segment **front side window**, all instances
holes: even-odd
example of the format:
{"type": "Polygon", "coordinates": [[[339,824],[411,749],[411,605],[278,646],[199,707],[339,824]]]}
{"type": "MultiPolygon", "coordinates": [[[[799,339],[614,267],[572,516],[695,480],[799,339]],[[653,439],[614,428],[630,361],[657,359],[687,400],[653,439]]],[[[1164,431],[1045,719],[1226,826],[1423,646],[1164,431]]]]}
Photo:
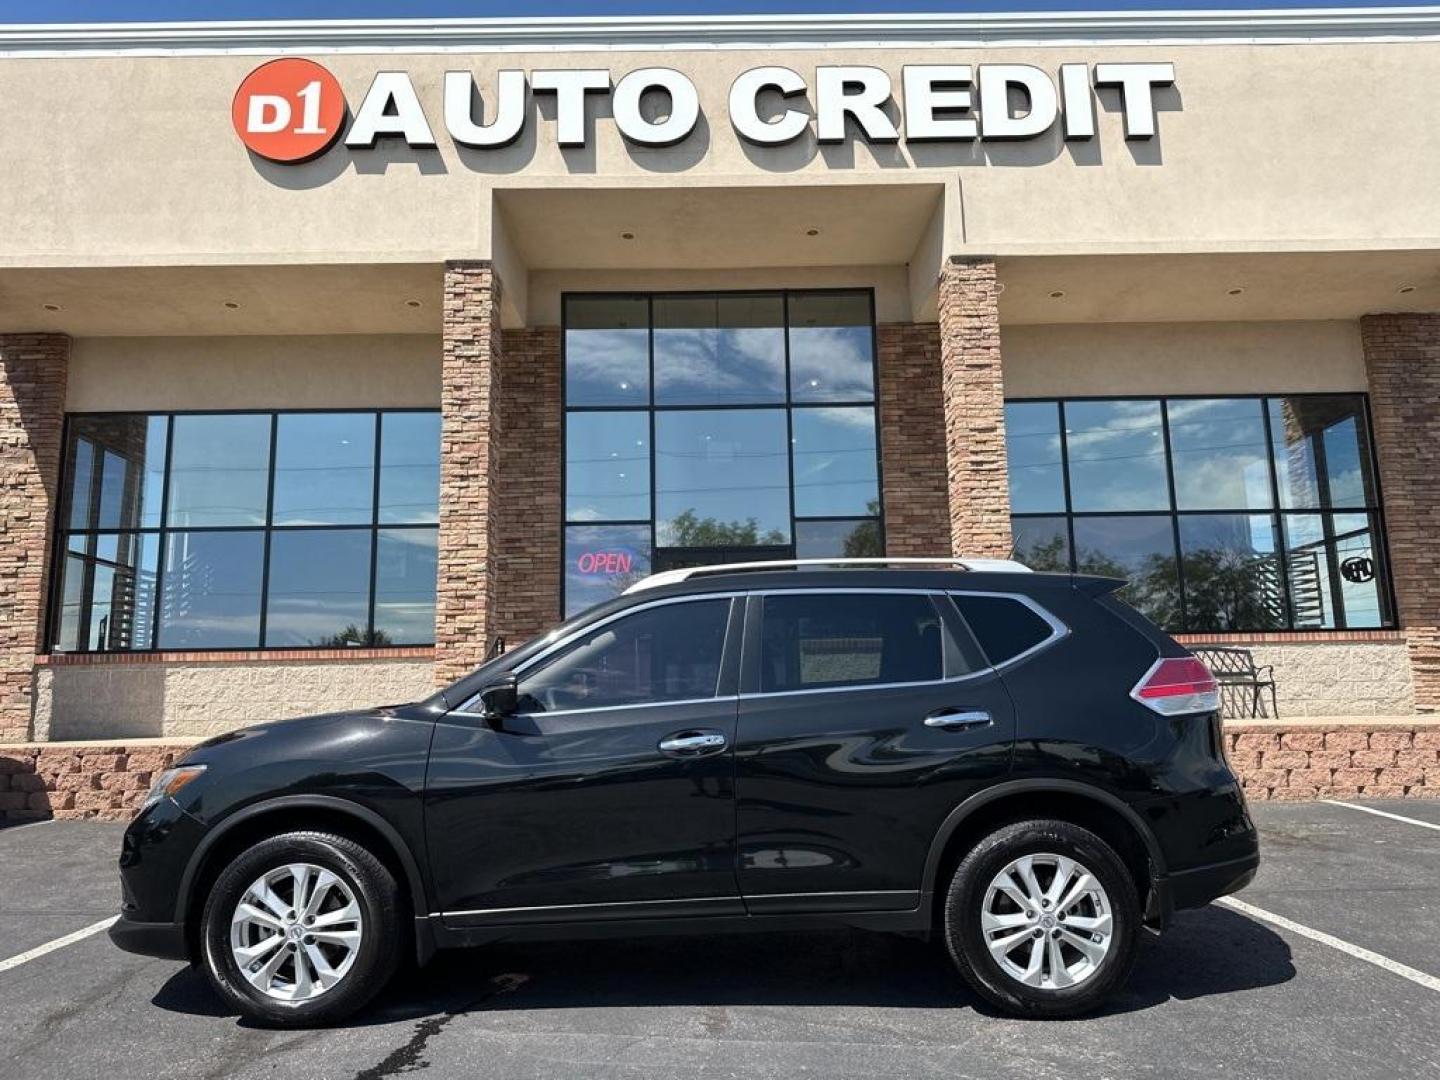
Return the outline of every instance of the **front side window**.
{"type": "Polygon", "coordinates": [[[940,680],[944,672],[944,634],[938,613],[927,594],[775,594],[764,597],[760,687],[762,692],[788,692],[861,685],[900,684],[940,680]]]}
{"type": "Polygon", "coordinates": [[[641,705],[708,698],[716,695],[731,603],[728,597],[660,605],[618,618],[583,633],[537,669],[526,674],[519,680],[519,709],[524,712],[545,712],[641,705]]]}
{"type": "Polygon", "coordinates": [[[1264,397],[1014,401],[1005,405],[1015,556],[1034,569],[1084,572],[1127,578],[1126,600],[1169,631],[1213,632],[1393,626],[1365,401],[1356,393],[1264,397]]]}
{"type": "Polygon", "coordinates": [[[68,418],[60,539],[51,644],[57,651],[377,646],[433,643],[438,509],[439,414],[428,410],[187,414],[87,414],[68,418]]]}
{"type": "Polygon", "coordinates": [[[875,399],[875,349],[872,304],[868,290],[567,296],[564,306],[565,394],[565,614],[571,615],[615,594],[650,572],[692,565],[759,559],[875,556],[883,553],[875,399]]]}

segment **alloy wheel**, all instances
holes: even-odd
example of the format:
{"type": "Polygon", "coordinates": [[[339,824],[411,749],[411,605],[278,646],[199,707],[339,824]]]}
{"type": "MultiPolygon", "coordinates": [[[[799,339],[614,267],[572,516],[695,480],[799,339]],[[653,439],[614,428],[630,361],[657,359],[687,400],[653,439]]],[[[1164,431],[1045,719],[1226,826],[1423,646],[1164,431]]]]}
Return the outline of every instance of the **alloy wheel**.
{"type": "Polygon", "coordinates": [[[330,870],[310,863],[291,863],[269,870],[250,884],[238,902],[231,918],[230,952],[239,971],[256,990],[273,999],[290,1002],[308,1001],[331,989],[343,979],[355,962],[363,935],[363,921],[360,906],[350,885],[330,870]]]}
{"type": "Polygon", "coordinates": [[[1036,853],[1014,859],[993,878],[986,891],[980,915],[982,936],[991,956],[1007,976],[1030,987],[1052,990],[1064,989],[1082,983],[1097,971],[1110,949],[1114,933],[1112,909],[1108,895],[1096,876],[1074,859],[1054,853],[1036,853]]]}

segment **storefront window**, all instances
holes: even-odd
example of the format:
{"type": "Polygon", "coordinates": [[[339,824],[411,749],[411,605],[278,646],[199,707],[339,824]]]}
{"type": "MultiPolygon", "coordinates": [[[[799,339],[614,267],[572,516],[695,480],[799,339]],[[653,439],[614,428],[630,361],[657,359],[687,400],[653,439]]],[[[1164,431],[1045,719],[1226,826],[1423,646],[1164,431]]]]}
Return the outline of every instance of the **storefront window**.
{"type": "Polygon", "coordinates": [[[305,412],[72,416],[68,423],[64,487],[66,532],[61,539],[51,640],[56,651],[376,646],[434,641],[440,420],[436,412],[305,412]]]}
{"type": "Polygon", "coordinates": [[[883,552],[875,413],[875,350],[871,295],[864,290],[566,297],[564,312],[566,432],[564,609],[568,615],[614,595],[652,571],[697,564],[771,558],[879,555],[883,552]]]}
{"type": "Polygon", "coordinates": [[[1016,401],[1006,406],[1015,556],[1035,569],[1087,572],[1127,578],[1126,599],[1170,631],[1249,631],[1393,626],[1364,397],[1351,394],[1266,397],[1016,401]]]}

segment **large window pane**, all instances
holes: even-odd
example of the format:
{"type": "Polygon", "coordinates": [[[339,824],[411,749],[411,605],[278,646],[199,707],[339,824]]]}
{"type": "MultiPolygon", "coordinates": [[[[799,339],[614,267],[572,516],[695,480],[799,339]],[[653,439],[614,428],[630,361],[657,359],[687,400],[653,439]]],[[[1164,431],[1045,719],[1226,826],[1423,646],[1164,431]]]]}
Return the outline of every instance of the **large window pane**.
{"type": "Polygon", "coordinates": [[[1179,593],[1172,521],[1168,516],[1078,517],[1074,520],[1075,556],[1078,572],[1123,578],[1129,583],[1121,594],[1130,604],[1163,627],[1178,627],[1180,623],[1179,593]]]}
{"type": "Polygon", "coordinates": [[[566,422],[566,517],[568,521],[647,520],[651,514],[650,491],[649,413],[645,411],[627,412],[570,412],[566,422]]]}
{"type": "Polygon", "coordinates": [[[716,296],[657,297],[654,301],[654,337],[655,401],[656,405],[688,405],[784,403],[785,396],[785,346],[783,300],[779,294],[728,294],[716,296]]]}
{"type": "Polygon", "coordinates": [[[789,299],[789,339],[792,399],[796,402],[869,401],[874,397],[874,350],[869,294],[838,293],[834,294],[792,294],[789,299]]]}
{"type": "Polygon", "coordinates": [[[1056,402],[1008,403],[1005,408],[1007,463],[1011,509],[1014,513],[1061,512],[1066,510],[1059,421],[1059,407],[1056,402]]]}
{"type": "Polygon", "coordinates": [[[1331,520],[1344,623],[1347,628],[1373,628],[1385,625],[1387,612],[1379,575],[1379,564],[1368,514],[1335,514],[1331,520]]]}
{"type": "Polygon", "coordinates": [[[148,534],[110,534],[72,536],[62,567],[61,600],[55,645],[61,651],[85,651],[149,649],[153,624],[158,538],[148,534]]]}
{"type": "Polygon", "coordinates": [[[73,418],[70,426],[68,459],[69,524],[74,529],[122,529],[155,527],[160,523],[168,419],[164,416],[118,414],[111,416],[89,416],[73,418]]]}
{"type": "Polygon", "coordinates": [[[1296,625],[1302,628],[1365,628],[1383,625],[1389,620],[1379,575],[1379,565],[1369,518],[1366,514],[1316,514],[1286,514],[1283,519],[1286,540],[1290,592],[1296,625]]]}
{"type": "Polygon", "coordinates": [[[397,645],[431,644],[435,637],[435,610],[437,575],[437,529],[380,529],[377,549],[373,645],[397,645]]]}
{"type": "Polygon", "coordinates": [[[637,612],[594,629],[536,671],[524,675],[519,685],[522,711],[562,711],[713,697],[716,692],[730,606],[728,598],[677,603],[637,612]]]}
{"type": "Polygon", "coordinates": [[[356,524],[370,523],[373,515],[375,414],[301,413],[279,415],[276,442],[273,523],[279,525],[356,524]]]}
{"type": "Polygon", "coordinates": [[[792,412],[794,465],[794,510],[798,517],[830,517],[879,514],[879,501],[874,409],[870,407],[850,408],[797,408],[792,412]]]}
{"type": "Polygon", "coordinates": [[[173,527],[264,525],[266,517],[270,456],[271,416],[261,414],[176,416],[174,421],[169,490],[168,524],[173,527]]]}
{"type": "Polygon", "coordinates": [[[211,532],[171,532],[165,537],[161,613],[158,647],[166,649],[185,648],[255,648],[259,643],[264,533],[259,530],[211,532]]]}
{"type": "Polygon", "coordinates": [[[575,297],[567,300],[565,306],[565,396],[568,405],[646,405],[649,401],[649,301],[643,297],[575,297]]]}
{"type": "Polygon", "coordinates": [[[1167,405],[1177,506],[1181,509],[1269,509],[1273,503],[1261,399],[1171,399],[1167,405]]]}
{"type": "Polygon", "coordinates": [[[1156,400],[1067,401],[1065,410],[1072,503],[1074,511],[1166,510],[1169,500],[1160,402],[1156,400]]]}
{"type": "Polygon", "coordinates": [[[369,645],[368,610],[371,531],[367,529],[275,531],[271,543],[265,639],[266,646],[310,646],[331,648],[369,645]]]}
{"type": "Polygon", "coordinates": [[[433,523],[438,521],[441,426],[441,418],[438,412],[389,412],[382,415],[379,520],[380,524],[433,523]]]}
{"type": "Polygon", "coordinates": [[[1067,523],[1063,516],[1012,518],[1014,558],[1035,571],[1070,572],[1070,555],[1067,523]]]}
{"type": "Polygon", "coordinates": [[[797,558],[854,558],[879,557],[884,555],[879,522],[875,518],[857,521],[797,521],[795,525],[795,553],[797,558]]]}
{"type": "Polygon", "coordinates": [[[943,634],[937,613],[928,597],[916,594],[835,594],[821,595],[767,596],[764,601],[761,667],[762,692],[786,692],[856,684],[890,684],[939,680],[943,671],[943,634]]]}
{"type": "Polygon", "coordinates": [[[628,587],[651,572],[650,529],[648,525],[623,525],[619,526],[569,526],[565,531],[565,612],[567,617],[620,594],[628,587]]]}
{"type": "Polygon", "coordinates": [[[1375,502],[1368,450],[1370,438],[1364,416],[1362,399],[1355,395],[1280,397],[1269,401],[1274,457],[1282,507],[1291,508],[1362,508],[1375,502]]]}
{"type": "Polygon", "coordinates": [[[1184,515],[1179,518],[1180,541],[1185,594],[1185,628],[1194,632],[1284,629],[1287,617],[1275,519],[1270,515],[1227,514],[1223,515],[1184,515]]]}
{"type": "Polygon", "coordinates": [[[656,413],[656,486],[658,543],[664,547],[752,546],[790,542],[789,457],[786,441],[786,412],[778,410],[700,410],[656,413]]]}

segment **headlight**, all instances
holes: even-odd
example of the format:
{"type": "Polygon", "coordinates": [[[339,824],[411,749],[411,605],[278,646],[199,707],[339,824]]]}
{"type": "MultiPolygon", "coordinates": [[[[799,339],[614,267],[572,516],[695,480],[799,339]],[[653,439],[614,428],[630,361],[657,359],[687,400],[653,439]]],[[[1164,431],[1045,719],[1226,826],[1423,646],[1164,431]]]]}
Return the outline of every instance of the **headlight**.
{"type": "Polygon", "coordinates": [[[176,767],[162,772],[155,781],[146,798],[137,812],[141,812],[165,798],[172,797],[184,787],[204,773],[206,766],[202,764],[196,764],[176,767]]]}

